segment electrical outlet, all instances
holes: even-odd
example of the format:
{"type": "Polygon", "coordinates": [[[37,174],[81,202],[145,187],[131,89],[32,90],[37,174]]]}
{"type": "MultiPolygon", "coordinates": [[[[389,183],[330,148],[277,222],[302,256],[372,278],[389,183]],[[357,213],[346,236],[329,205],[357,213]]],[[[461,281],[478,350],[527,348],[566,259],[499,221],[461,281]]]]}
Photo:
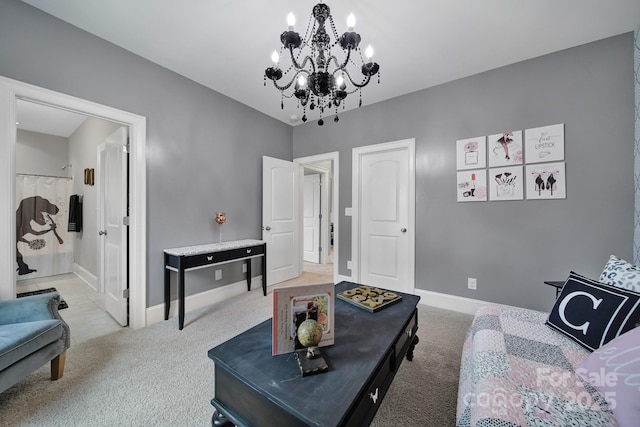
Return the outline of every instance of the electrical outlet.
{"type": "Polygon", "coordinates": [[[222,270],[220,269],[216,270],[215,271],[215,280],[221,280],[222,278],[222,270]]]}
{"type": "Polygon", "coordinates": [[[475,278],[468,278],[468,289],[476,290],[477,288],[477,279],[475,278]]]}
{"type": "Polygon", "coordinates": [[[347,262],[347,269],[351,270],[352,268],[352,263],[349,259],[347,262]]]}

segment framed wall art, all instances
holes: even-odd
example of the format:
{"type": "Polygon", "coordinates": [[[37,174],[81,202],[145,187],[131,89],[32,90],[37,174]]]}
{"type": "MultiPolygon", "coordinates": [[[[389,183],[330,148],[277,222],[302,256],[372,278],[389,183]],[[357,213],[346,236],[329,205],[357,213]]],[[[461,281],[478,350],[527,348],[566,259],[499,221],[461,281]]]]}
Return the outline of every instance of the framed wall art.
{"type": "Polygon", "coordinates": [[[527,163],[555,162],[564,160],[564,124],[553,125],[535,128],[525,130],[525,157],[527,163]]]}
{"type": "Polygon", "coordinates": [[[457,170],[474,169],[486,167],[486,139],[485,135],[480,137],[470,138],[456,141],[456,150],[457,170]]]}
{"type": "Polygon", "coordinates": [[[489,170],[488,184],[489,192],[489,200],[494,201],[523,200],[524,191],[523,166],[511,166],[513,167],[493,168],[489,170]]]}
{"type": "Polygon", "coordinates": [[[526,166],[526,196],[528,200],[545,199],[566,199],[566,185],[565,162],[555,163],[535,164],[526,166]]]}
{"type": "Polygon", "coordinates": [[[522,131],[507,131],[499,134],[489,135],[487,143],[487,149],[489,161],[489,167],[498,167],[518,165],[523,164],[523,154],[522,131]]]}
{"type": "Polygon", "coordinates": [[[457,202],[468,202],[487,201],[487,188],[486,169],[482,169],[480,170],[461,171],[457,172],[457,202]]]}

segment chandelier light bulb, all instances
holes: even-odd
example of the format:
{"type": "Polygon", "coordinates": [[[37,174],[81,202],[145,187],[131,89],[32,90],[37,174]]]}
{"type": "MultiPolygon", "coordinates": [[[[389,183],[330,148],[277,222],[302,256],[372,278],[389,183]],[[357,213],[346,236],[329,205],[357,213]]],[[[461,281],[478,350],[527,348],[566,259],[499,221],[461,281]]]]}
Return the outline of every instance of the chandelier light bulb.
{"type": "Polygon", "coordinates": [[[299,75],[298,80],[298,85],[301,87],[305,87],[307,82],[305,76],[303,75],[299,75]]]}
{"type": "Polygon", "coordinates": [[[366,59],[371,59],[374,53],[374,50],[371,45],[368,45],[365,51],[365,56],[368,58],[366,59]]]}
{"type": "Polygon", "coordinates": [[[271,55],[271,59],[275,66],[277,64],[279,60],[279,55],[277,51],[275,50],[274,50],[271,55]]]}
{"type": "Polygon", "coordinates": [[[295,18],[294,14],[291,12],[290,12],[287,17],[287,23],[291,30],[294,26],[296,21],[295,18]]]}
{"type": "Polygon", "coordinates": [[[336,79],[336,86],[339,87],[343,85],[344,83],[344,79],[342,75],[340,73],[336,79]]]}
{"type": "Polygon", "coordinates": [[[354,25],[355,27],[356,19],[353,13],[350,13],[348,17],[347,18],[347,25],[349,29],[349,30],[353,30],[354,25]]]}

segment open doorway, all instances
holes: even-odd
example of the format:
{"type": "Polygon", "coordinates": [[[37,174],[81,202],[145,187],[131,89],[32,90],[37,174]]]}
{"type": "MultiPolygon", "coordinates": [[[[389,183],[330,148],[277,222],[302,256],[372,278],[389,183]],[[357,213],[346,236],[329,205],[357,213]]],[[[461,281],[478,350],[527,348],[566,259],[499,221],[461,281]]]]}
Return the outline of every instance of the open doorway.
{"type": "Polygon", "coordinates": [[[10,299],[16,296],[16,271],[15,264],[17,259],[16,248],[16,162],[17,106],[18,100],[22,100],[50,106],[118,123],[129,130],[131,153],[129,164],[130,172],[129,189],[130,208],[129,227],[128,280],[131,285],[129,294],[130,308],[129,325],[135,329],[146,326],[146,272],[147,266],[146,231],[146,121],[144,117],[7,78],[0,77],[0,133],[7,136],[0,139],[0,168],[5,174],[5,179],[0,180],[0,198],[8,201],[6,208],[0,210],[0,241],[7,243],[0,245],[0,263],[4,263],[0,269],[0,299],[10,299]]]}
{"type": "MultiPolygon", "coordinates": [[[[17,294],[39,293],[55,289],[64,299],[61,314],[73,331],[72,342],[77,343],[115,331],[128,324],[126,313],[128,301],[123,301],[124,316],[111,305],[106,290],[115,285],[105,282],[118,280],[112,277],[106,280],[104,275],[105,257],[101,249],[107,236],[100,234],[103,229],[104,206],[105,162],[100,160],[100,149],[110,135],[117,131],[127,133],[127,129],[118,123],[25,100],[17,99],[16,142],[15,149],[17,222],[16,233],[17,274],[16,281],[17,294]],[[44,214],[33,205],[35,201],[46,202],[51,211],[44,214]]],[[[110,189],[125,196],[111,195],[111,199],[126,199],[128,182],[124,181],[122,186],[110,185],[110,189]]],[[[112,200],[109,204],[112,208],[121,206],[112,200]]],[[[122,146],[115,148],[116,153],[122,153],[122,146]]]]}
{"type": "Polygon", "coordinates": [[[333,283],[338,282],[338,264],[333,260],[338,260],[339,246],[337,213],[339,212],[338,197],[339,182],[337,173],[339,158],[338,152],[293,159],[303,167],[305,180],[302,202],[303,220],[303,242],[302,246],[303,272],[307,274],[318,275],[325,275],[332,278],[333,283]]]}

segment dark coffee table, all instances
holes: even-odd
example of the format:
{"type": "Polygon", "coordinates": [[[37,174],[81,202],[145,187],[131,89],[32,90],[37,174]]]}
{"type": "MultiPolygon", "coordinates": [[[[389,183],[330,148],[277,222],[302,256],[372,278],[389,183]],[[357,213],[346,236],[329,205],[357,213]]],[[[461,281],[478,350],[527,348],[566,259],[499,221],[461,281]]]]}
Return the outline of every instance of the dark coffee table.
{"type": "MultiPolygon", "coordinates": [[[[329,372],[302,378],[294,353],[275,356],[271,356],[271,319],[262,323],[210,350],[207,355],[215,362],[215,396],[211,402],[215,409],[211,425],[264,426],[365,426],[371,422],[404,357],[411,361],[416,343],[418,296],[400,293],[403,297],[400,302],[375,313],[371,313],[336,298],[335,325],[335,345],[322,348],[322,352],[329,365],[329,372]]],[[[342,282],[336,286],[336,293],[359,286],[355,283],[342,282]]]]}

